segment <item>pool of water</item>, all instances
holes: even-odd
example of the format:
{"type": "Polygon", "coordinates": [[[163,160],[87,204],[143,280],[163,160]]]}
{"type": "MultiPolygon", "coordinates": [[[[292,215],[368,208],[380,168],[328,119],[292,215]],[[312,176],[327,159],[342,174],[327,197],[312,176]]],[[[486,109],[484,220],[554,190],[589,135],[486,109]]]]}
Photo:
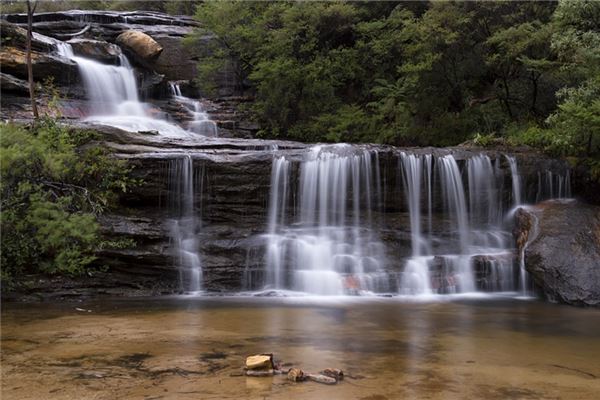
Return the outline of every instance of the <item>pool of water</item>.
{"type": "Polygon", "coordinates": [[[597,399],[600,391],[600,311],[555,305],[532,300],[497,297],[450,297],[410,302],[400,298],[315,298],[199,297],[186,296],[174,298],[114,300],[94,300],[75,303],[47,304],[2,304],[2,399],[292,399],[359,399],[364,400],[415,399],[597,399]],[[312,382],[293,383],[280,376],[263,378],[239,376],[246,356],[270,351],[287,367],[292,365],[313,373],[328,367],[343,368],[348,378],[336,385],[328,386],[312,382]]]}

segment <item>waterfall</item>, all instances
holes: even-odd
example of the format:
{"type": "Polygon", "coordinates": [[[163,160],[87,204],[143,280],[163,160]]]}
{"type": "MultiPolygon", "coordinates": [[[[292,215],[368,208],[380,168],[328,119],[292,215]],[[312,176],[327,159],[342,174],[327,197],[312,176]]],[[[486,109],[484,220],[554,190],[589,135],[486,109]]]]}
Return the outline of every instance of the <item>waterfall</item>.
{"type": "MultiPolygon", "coordinates": [[[[515,157],[476,154],[460,160],[453,155],[418,154],[404,151],[397,154],[397,189],[384,176],[389,173],[380,167],[379,153],[346,145],[314,146],[299,163],[275,154],[272,165],[268,217],[264,252],[265,274],[262,281],[248,258],[245,282],[257,289],[263,281],[266,288],[295,290],[315,294],[338,295],[342,294],[395,293],[407,295],[420,295],[490,291],[516,291],[528,286],[522,255],[519,262],[514,262],[511,218],[514,202],[523,202],[522,185],[515,157]],[[386,217],[406,222],[406,231],[410,231],[410,254],[406,255],[379,237],[386,228],[386,217]],[[506,174],[512,177],[512,198],[502,196],[506,174]],[[385,211],[385,201],[397,203],[400,207],[398,211],[385,211]],[[401,193],[401,198],[384,200],[395,192],[401,193]],[[507,159],[508,172],[502,170],[502,158],[507,159]]],[[[560,197],[571,193],[569,172],[565,174],[539,174],[537,197],[549,194],[560,197]]]]}
{"type": "Polygon", "coordinates": [[[169,207],[173,217],[171,221],[171,237],[175,251],[174,255],[180,274],[180,284],[183,291],[190,292],[199,292],[202,288],[202,266],[199,251],[198,231],[201,227],[201,212],[197,212],[194,204],[196,188],[199,184],[201,194],[204,178],[204,168],[195,173],[191,156],[187,155],[181,158],[171,160],[169,166],[169,207]]]}
{"type": "Polygon", "coordinates": [[[509,163],[511,173],[513,192],[513,206],[517,206],[521,204],[521,186],[520,177],[518,173],[517,162],[515,158],[511,156],[506,155],[505,157],[509,163]]]}
{"type": "Polygon", "coordinates": [[[272,168],[268,231],[266,235],[266,287],[280,289],[289,288],[308,293],[328,295],[355,294],[362,291],[388,291],[387,275],[383,273],[383,247],[370,227],[373,177],[371,152],[365,151],[354,151],[348,146],[339,145],[327,147],[315,146],[300,164],[300,179],[296,193],[291,193],[290,176],[291,163],[283,157],[274,159],[272,168]],[[300,200],[295,212],[297,218],[287,221],[290,195],[300,200]]]}
{"type": "Polygon", "coordinates": [[[560,199],[569,198],[572,196],[571,189],[571,180],[570,171],[567,171],[564,175],[556,173],[550,170],[548,170],[543,173],[538,171],[538,180],[537,187],[536,202],[548,199],[560,199]]]}
{"type": "MultiPolygon", "coordinates": [[[[410,293],[428,294],[431,293],[430,283],[431,279],[429,272],[429,262],[432,257],[423,257],[422,253],[430,254],[429,249],[422,249],[426,243],[421,232],[421,183],[423,179],[423,161],[422,157],[412,154],[401,153],[399,161],[400,163],[399,168],[402,172],[403,184],[409,211],[411,234],[411,240],[412,256],[406,263],[401,287],[405,288],[405,292],[410,293]]],[[[429,196],[430,191],[428,187],[429,196]]]]}
{"type": "Polygon", "coordinates": [[[90,109],[94,111],[86,120],[103,124],[134,132],[157,132],[164,136],[179,137],[189,136],[189,133],[177,126],[160,119],[149,117],[148,106],[139,101],[137,83],[135,78],[134,71],[124,54],[119,55],[119,66],[108,65],[79,56],[75,56],[71,44],[57,41],[56,46],[59,55],[75,62],[78,66],[90,103],[90,109]]]}
{"type": "Polygon", "coordinates": [[[174,99],[185,108],[186,112],[192,117],[192,121],[188,124],[188,130],[204,136],[214,137],[218,137],[218,129],[216,123],[210,119],[204,108],[200,102],[182,95],[180,85],[176,82],[169,82],[171,93],[174,99]]]}

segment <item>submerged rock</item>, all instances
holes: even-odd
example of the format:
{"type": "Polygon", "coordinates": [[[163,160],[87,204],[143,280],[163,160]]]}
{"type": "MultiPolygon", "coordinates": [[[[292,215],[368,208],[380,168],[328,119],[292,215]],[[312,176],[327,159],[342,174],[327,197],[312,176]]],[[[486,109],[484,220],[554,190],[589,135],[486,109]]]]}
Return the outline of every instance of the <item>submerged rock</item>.
{"type": "Polygon", "coordinates": [[[600,207],[589,205],[574,201],[546,201],[528,210],[520,209],[517,214],[517,224],[521,232],[518,236],[522,244],[529,239],[530,243],[525,250],[525,264],[534,281],[550,300],[581,306],[600,306],[600,207]]]}

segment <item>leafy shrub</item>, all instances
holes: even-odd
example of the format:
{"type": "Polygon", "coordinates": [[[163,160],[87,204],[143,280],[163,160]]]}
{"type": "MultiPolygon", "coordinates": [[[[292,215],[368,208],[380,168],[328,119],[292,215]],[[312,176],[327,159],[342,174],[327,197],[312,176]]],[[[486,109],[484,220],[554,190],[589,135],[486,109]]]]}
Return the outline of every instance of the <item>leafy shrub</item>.
{"type": "Polygon", "coordinates": [[[13,124],[2,124],[0,140],[1,176],[0,186],[2,213],[0,218],[2,235],[1,242],[2,283],[22,273],[41,272],[76,275],[81,274],[94,259],[94,254],[102,244],[96,217],[115,203],[118,193],[127,191],[135,182],[128,177],[129,171],[124,162],[116,160],[104,149],[93,145],[94,133],[89,131],[69,130],[57,124],[50,118],[29,129],[13,124]]]}

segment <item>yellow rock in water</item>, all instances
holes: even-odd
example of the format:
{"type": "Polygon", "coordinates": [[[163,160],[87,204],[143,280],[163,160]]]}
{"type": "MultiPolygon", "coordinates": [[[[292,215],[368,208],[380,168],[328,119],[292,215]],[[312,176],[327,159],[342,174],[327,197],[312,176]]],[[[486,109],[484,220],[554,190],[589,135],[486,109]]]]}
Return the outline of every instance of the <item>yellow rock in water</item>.
{"type": "Polygon", "coordinates": [[[262,355],[256,355],[250,356],[246,358],[246,369],[273,369],[272,355],[264,354],[262,355]]]}

